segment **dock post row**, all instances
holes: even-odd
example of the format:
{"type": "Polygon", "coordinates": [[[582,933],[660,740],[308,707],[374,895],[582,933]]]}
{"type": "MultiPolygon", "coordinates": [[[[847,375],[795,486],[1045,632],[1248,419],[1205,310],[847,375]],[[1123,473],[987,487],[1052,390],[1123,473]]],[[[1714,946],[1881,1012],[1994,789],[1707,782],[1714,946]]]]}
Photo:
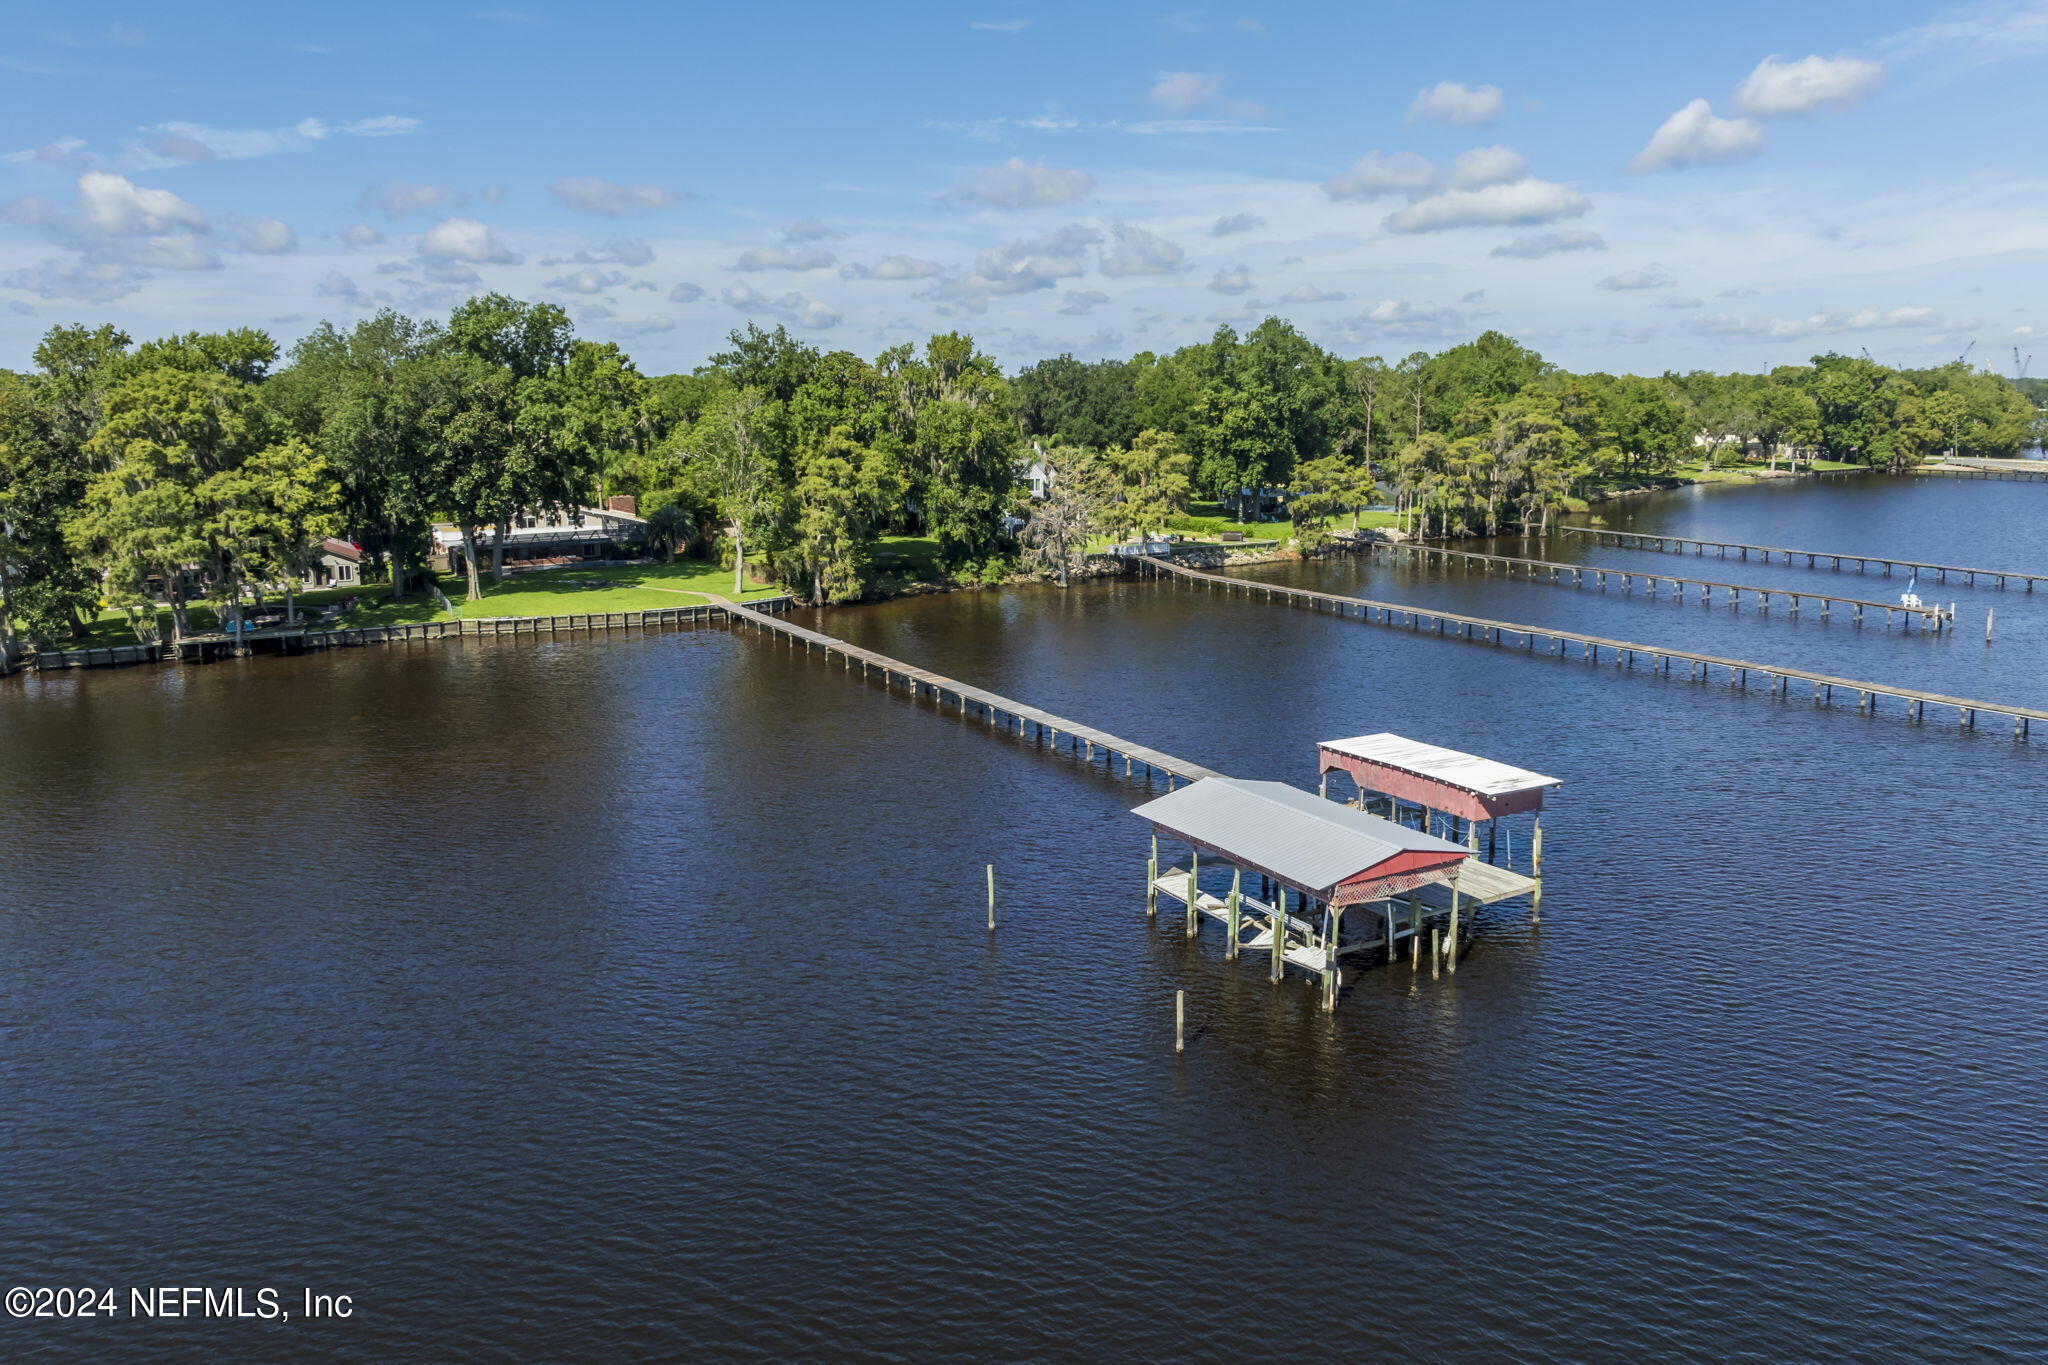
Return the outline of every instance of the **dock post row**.
{"type": "Polygon", "coordinates": [[[1797,567],[1796,560],[1803,557],[1807,568],[1845,571],[1844,565],[1855,564],[1857,572],[1866,572],[1871,565],[1881,566],[1884,576],[1891,577],[1895,567],[1935,573],[1939,582],[1947,582],[1950,573],[1962,576],[1966,584],[1975,586],[1979,579],[1989,579],[2002,590],[2011,582],[2021,583],[2030,593],[2038,583],[2048,583],[2048,575],[1936,563],[1892,557],[1747,544],[1664,534],[1622,531],[1572,525],[1556,528],[1561,532],[1592,537],[1596,544],[1683,554],[1689,546],[1699,555],[1715,548],[1724,559],[1732,549],[1744,560],[1754,553],[1766,564],[1774,562],[1773,556],[1783,556],[1783,563],[1797,567]]]}
{"type": "Polygon", "coordinates": [[[1875,715],[1879,696],[1904,700],[1910,720],[1921,720],[1927,703],[1955,709],[1959,728],[1975,729],[1979,713],[2013,718],[2015,739],[2029,739],[2032,721],[2048,721],[2048,711],[1948,696],[1915,689],[1841,678],[1794,667],[1735,659],[1557,629],[1496,620],[1217,575],[1148,556],[1135,561],[1154,574],[1214,590],[1326,611],[1359,621],[1505,646],[1510,636],[1519,637],[1523,648],[1532,651],[1536,639],[1546,640],[1546,653],[1565,657],[1569,645],[1580,645],[1585,662],[1599,662],[1604,649],[1615,666],[1633,668],[1638,655],[1649,660],[1650,671],[1669,675],[1673,662],[1688,662],[1691,679],[1709,677],[1715,668],[1725,670],[1729,684],[1747,692],[1751,673],[1768,680],[1770,695],[1788,695],[1792,680],[1812,684],[1814,705],[1832,704],[1836,688],[1858,695],[1860,711],[1875,715]]]}

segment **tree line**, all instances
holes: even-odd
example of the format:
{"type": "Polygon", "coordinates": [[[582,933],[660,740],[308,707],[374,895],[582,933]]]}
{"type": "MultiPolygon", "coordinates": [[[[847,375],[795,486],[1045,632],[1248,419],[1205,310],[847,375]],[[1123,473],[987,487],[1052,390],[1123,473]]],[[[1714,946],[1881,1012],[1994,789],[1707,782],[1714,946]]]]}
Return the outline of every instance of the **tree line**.
{"type": "Polygon", "coordinates": [[[1203,494],[1255,520],[1268,490],[1284,489],[1295,536],[1311,546],[1337,517],[1388,496],[1419,532],[1444,535],[1543,526],[1575,496],[1665,472],[1682,459],[1737,460],[1750,447],[1897,469],[1939,453],[2010,454],[2040,434],[2036,406],[2012,383],[1960,365],[1904,371],[1837,354],[1763,374],[1574,375],[1495,331],[1435,354],[1344,360],[1276,318],[1167,353],[1085,363],[1065,354],[1008,374],[968,336],[950,332],[867,359],[748,325],[693,372],[644,376],[619,346],[577,338],[561,308],[488,294],[434,322],[385,311],[345,328],[323,323],[285,354],[257,329],[134,341],[112,326],[52,328],[23,373],[0,371],[0,630],[60,645],[108,607],[126,609],[146,634],[163,599],[182,633],[190,601],[204,599],[231,625],[266,594],[286,594],[329,536],[350,539],[397,598],[428,572],[434,525],[452,525],[464,546],[469,598],[505,571],[501,551],[514,520],[632,493],[667,553],[703,549],[818,602],[855,599],[871,589],[880,540],[897,534],[928,538],[938,572],[955,578],[1000,576],[1023,556],[1063,572],[1090,535],[1157,531],[1203,494]],[[1018,481],[1036,449],[1051,459],[1064,492],[1034,508],[1018,481]]]}

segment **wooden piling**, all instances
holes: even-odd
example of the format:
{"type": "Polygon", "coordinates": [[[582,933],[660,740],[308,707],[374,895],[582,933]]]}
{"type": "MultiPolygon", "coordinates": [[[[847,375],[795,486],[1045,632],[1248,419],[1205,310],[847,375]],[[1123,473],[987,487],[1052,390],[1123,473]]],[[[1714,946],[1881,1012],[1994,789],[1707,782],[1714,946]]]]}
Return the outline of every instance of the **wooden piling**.
{"type": "Polygon", "coordinates": [[[996,926],[996,904],[994,871],[993,864],[988,864],[986,869],[987,877],[987,928],[992,934],[996,926]]]}
{"type": "Polygon", "coordinates": [[[1242,869],[1234,866],[1232,885],[1227,904],[1228,939],[1226,953],[1227,960],[1235,960],[1239,954],[1239,943],[1242,869]]]}
{"type": "Polygon", "coordinates": [[[1184,1053],[1185,997],[1185,989],[1177,989],[1175,1007],[1175,1051],[1177,1055],[1184,1053]]]}
{"type": "Polygon", "coordinates": [[[1191,851],[1190,867],[1188,878],[1185,917],[1185,936],[1190,939],[1196,938],[1198,930],[1198,899],[1200,894],[1198,882],[1199,864],[1199,851],[1191,851]]]}

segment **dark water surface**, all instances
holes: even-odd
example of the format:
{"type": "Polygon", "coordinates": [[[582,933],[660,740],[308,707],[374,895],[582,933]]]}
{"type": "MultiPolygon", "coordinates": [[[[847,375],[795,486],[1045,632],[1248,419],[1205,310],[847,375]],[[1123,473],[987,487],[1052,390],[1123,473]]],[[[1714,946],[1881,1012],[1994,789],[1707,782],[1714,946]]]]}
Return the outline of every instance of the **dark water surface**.
{"type": "MultiPolygon", "coordinates": [[[[2041,886],[2048,745],[1836,710],[1400,632],[1147,582],[914,599],[820,616],[822,628],[1237,775],[1313,782],[1313,741],[1388,728],[1563,776],[1547,822],[1545,922],[1492,913],[1456,977],[1369,969],[1327,1016],[1305,979],[1283,985],[1142,913],[1143,787],[863,683],[799,651],[715,628],[570,641],[481,641],[14,680],[0,687],[0,1161],[7,1284],[304,1286],[355,1297],[347,1322],[0,1322],[0,1357],[80,1359],[1268,1358],[1861,1360],[2035,1358],[2048,1348],[2048,898],[2041,886]],[[983,863],[998,864],[1002,926],[983,932],[983,863]],[[1189,991],[1190,1050],[1171,1053],[1173,990],[1189,991]]],[[[1271,573],[1396,598],[2039,706],[2048,700],[2048,595],[1953,588],[1965,629],[1938,639],[1348,560],[1271,573]]],[[[2048,487],[1934,483],[1695,491],[1608,514],[1615,525],[2043,569],[2048,487]]],[[[1714,576],[1888,597],[1903,583],[1716,562],[1714,576]]],[[[1564,544],[1562,555],[1676,570],[1676,558],[1564,544]]]]}

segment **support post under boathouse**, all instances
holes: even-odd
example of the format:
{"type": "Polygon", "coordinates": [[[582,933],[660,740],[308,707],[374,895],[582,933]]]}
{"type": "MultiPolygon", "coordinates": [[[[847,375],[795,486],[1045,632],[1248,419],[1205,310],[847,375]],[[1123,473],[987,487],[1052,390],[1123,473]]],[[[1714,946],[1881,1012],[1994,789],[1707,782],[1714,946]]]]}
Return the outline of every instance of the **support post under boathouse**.
{"type": "Polygon", "coordinates": [[[1410,959],[1419,966],[1421,936],[1430,937],[1432,967],[1445,960],[1455,970],[1460,908],[1457,884],[1462,869],[1475,861],[1467,848],[1281,783],[1218,777],[1209,777],[1137,807],[1133,813],[1150,823],[1155,837],[1184,843],[1190,850],[1190,866],[1159,871],[1156,851],[1148,864],[1148,906],[1163,894],[1186,905],[1191,938],[1202,915],[1221,923],[1229,936],[1228,956],[1247,950],[1266,955],[1275,982],[1290,965],[1319,977],[1324,1008],[1334,1008],[1345,956],[1383,951],[1393,962],[1401,939],[1412,939],[1410,959]],[[1231,890],[1227,898],[1202,890],[1199,873],[1206,867],[1216,874],[1229,867],[1231,890]],[[1448,911],[1433,911],[1424,891],[1442,892],[1448,911]],[[1259,896],[1242,889],[1246,872],[1261,878],[1259,896]]]}

